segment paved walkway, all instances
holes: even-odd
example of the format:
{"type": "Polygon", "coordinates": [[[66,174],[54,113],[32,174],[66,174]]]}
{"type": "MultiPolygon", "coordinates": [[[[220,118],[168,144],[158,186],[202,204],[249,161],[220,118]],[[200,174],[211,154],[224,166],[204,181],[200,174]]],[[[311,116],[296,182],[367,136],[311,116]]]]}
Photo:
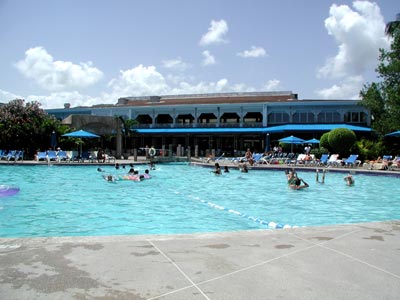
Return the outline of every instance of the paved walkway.
{"type": "Polygon", "coordinates": [[[398,300],[400,293],[400,221],[277,230],[264,230],[206,234],[178,235],[48,238],[0,239],[0,299],[10,300],[57,299],[132,299],[194,300],[207,299],[213,300],[260,299],[305,299],[398,300]]]}

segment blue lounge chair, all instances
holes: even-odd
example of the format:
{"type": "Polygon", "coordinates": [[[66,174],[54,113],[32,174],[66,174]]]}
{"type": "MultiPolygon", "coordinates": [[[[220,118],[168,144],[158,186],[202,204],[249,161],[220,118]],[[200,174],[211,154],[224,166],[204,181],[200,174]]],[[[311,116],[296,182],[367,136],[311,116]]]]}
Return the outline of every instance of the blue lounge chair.
{"type": "Polygon", "coordinates": [[[24,151],[20,150],[22,151],[13,150],[12,152],[11,150],[7,156],[7,160],[10,161],[17,161],[21,159],[22,161],[23,159],[23,155],[24,151]]]}
{"type": "Polygon", "coordinates": [[[69,161],[70,159],[67,154],[66,151],[60,150],[59,152],[58,150],[57,156],[57,160],[60,161],[69,161]]]}
{"type": "Polygon", "coordinates": [[[36,156],[36,160],[38,161],[42,160],[46,160],[47,162],[47,153],[45,152],[37,152],[36,156]]]}
{"type": "Polygon", "coordinates": [[[6,154],[8,155],[5,155],[1,158],[5,158],[8,162],[13,156],[14,158],[17,152],[16,150],[11,150],[6,154]]]}
{"type": "Polygon", "coordinates": [[[353,154],[348,158],[343,161],[345,167],[346,166],[358,166],[359,164],[358,160],[357,162],[358,155],[357,154],[353,154]]]}
{"type": "Polygon", "coordinates": [[[47,157],[48,161],[57,161],[58,159],[58,157],[56,151],[52,150],[48,150],[50,151],[47,151],[47,157]]]}
{"type": "Polygon", "coordinates": [[[326,166],[329,158],[329,154],[322,154],[320,159],[317,165],[320,166],[326,166]]]}

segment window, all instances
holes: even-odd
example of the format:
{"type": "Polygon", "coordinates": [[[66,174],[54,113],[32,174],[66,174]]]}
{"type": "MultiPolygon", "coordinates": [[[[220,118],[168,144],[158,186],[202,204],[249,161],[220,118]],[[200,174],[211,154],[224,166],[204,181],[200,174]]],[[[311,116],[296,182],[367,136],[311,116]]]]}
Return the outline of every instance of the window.
{"type": "Polygon", "coordinates": [[[289,123],[289,116],[287,113],[281,112],[276,112],[268,114],[268,123],[271,124],[276,124],[289,123]]]}
{"type": "Polygon", "coordinates": [[[367,121],[367,115],[363,112],[347,112],[345,115],[345,122],[348,123],[361,123],[365,124],[367,121]]]}
{"type": "Polygon", "coordinates": [[[342,121],[340,118],[340,114],[337,112],[330,111],[332,112],[327,111],[329,112],[322,112],[318,114],[317,121],[319,123],[341,123],[342,121]]]}
{"type": "Polygon", "coordinates": [[[293,123],[314,123],[314,114],[310,112],[298,112],[293,115],[293,123]]]}

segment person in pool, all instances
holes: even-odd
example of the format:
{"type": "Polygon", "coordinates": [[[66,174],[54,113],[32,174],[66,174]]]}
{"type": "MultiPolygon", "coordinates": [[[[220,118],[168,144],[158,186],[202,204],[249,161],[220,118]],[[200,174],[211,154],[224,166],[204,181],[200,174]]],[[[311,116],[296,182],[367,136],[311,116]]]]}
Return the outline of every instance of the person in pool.
{"type": "Polygon", "coordinates": [[[348,175],[344,177],[344,180],[348,186],[350,186],[354,185],[355,181],[352,175],[350,174],[348,174],[348,175]]]}
{"type": "Polygon", "coordinates": [[[217,175],[221,175],[221,168],[219,164],[220,163],[215,163],[215,167],[214,171],[211,171],[217,175]]]}
{"type": "Polygon", "coordinates": [[[293,183],[296,179],[297,178],[297,174],[294,168],[292,168],[291,171],[285,170],[285,173],[287,178],[287,182],[289,185],[293,183]]]}
{"type": "Polygon", "coordinates": [[[291,181],[293,182],[289,184],[289,187],[294,190],[298,190],[302,189],[310,187],[309,186],[303,179],[296,177],[294,181],[291,181]],[[300,184],[303,183],[303,185],[300,184]]]}

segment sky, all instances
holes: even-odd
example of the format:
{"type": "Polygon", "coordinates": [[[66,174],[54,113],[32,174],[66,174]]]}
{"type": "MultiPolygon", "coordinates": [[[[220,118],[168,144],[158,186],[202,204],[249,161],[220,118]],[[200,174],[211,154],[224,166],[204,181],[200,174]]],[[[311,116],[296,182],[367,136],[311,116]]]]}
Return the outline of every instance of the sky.
{"type": "Polygon", "coordinates": [[[384,33],[385,24],[394,20],[400,9],[398,0],[365,1],[325,0],[206,0],[196,1],[174,0],[34,0],[0,0],[0,102],[5,103],[14,99],[40,102],[43,109],[62,108],[66,102],[73,107],[117,103],[119,97],[163,95],[246,92],[290,91],[297,94],[300,99],[357,99],[364,84],[379,81],[375,70],[378,64],[379,48],[390,49],[390,40],[384,33]]]}

